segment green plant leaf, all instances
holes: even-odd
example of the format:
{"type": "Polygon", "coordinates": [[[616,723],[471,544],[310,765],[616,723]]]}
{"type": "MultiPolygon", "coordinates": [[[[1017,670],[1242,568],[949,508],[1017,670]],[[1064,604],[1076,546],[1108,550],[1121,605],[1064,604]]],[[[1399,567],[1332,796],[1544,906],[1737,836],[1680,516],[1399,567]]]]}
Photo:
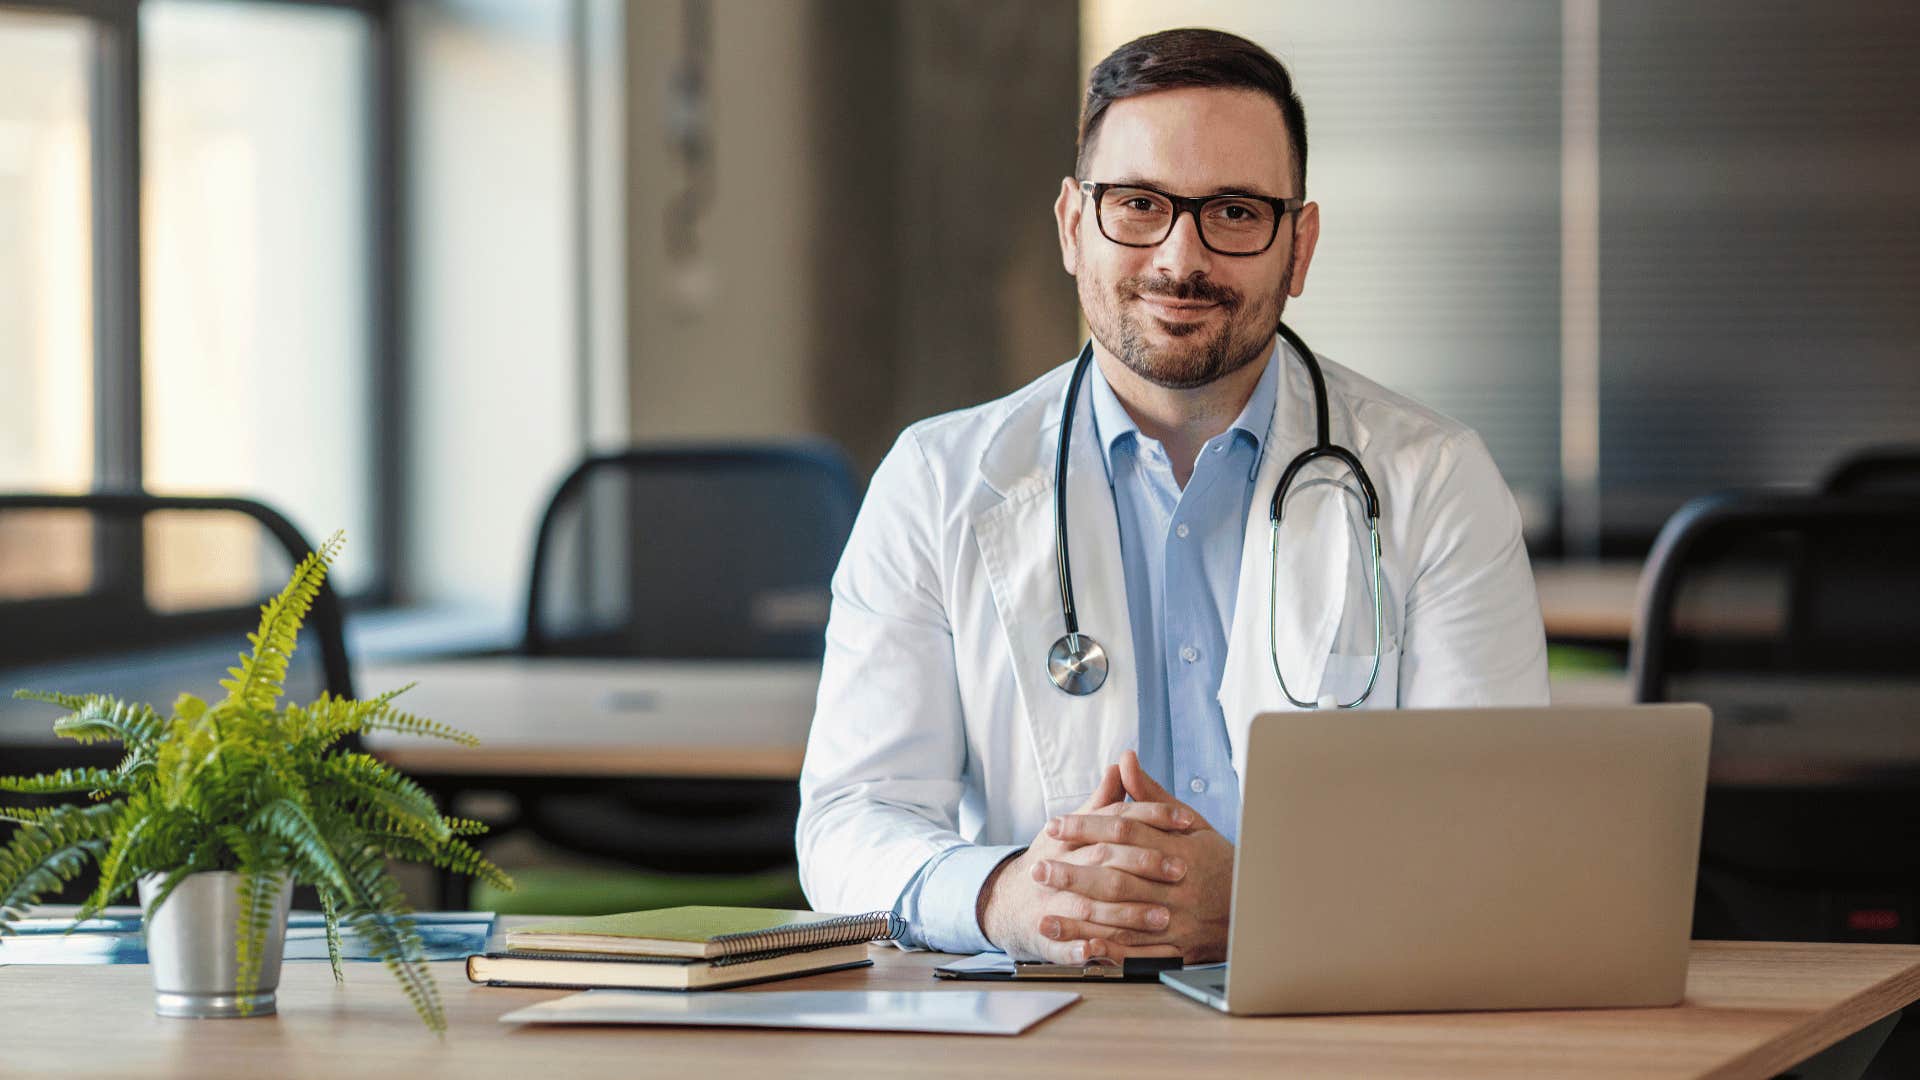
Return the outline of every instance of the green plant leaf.
{"type": "Polygon", "coordinates": [[[344,533],[337,533],[300,562],[283,590],[263,607],[258,629],[247,636],[252,649],[240,657],[240,667],[228,670],[231,678],[220,685],[228,691],[228,703],[270,713],[282,693],[289,662],[296,649],[299,630],[344,542],[344,533]]]}
{"type": "Polygon", "coordinates": [[[0,790],[31,794],[71,794],[87,792],[118,792],[126,790],[123,778],[114,771],[96,768],[69,768],[50,773],[21,777],[0,777],[0,790]]]}

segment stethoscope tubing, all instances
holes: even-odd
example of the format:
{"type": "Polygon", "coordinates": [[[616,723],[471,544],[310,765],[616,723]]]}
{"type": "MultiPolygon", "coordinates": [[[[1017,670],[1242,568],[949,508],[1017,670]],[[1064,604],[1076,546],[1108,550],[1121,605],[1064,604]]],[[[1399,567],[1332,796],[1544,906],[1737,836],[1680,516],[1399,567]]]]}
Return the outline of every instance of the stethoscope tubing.
{"type": "MultiPolygon", "coordinates": [[[[1332,702],[1338,709],[1354,709],[1366,701],[1375,687],[1382,660],[1384,621],[1379,525],[1380,505],[1377,490],[1356,453],[1331,441],[1329,400],[1324,377],[1313,352],[1297,334],[1280,321],[1275,330],[1298,357],[1309,374],[1314,398],[1315,443],[1287,464],[1269,502],[1271,562],[1269,592],[1269,652],[1277,682],[1290,703],[1305,710],[1321,707],[1317,702],[1296,698],[1287,686],[1278,657],[1277,630],[1279,535],[1285,498],[1301,470],[1318,459],[1331,458],[1346,466],[1356,479],[1369,527],[1374,631],[1374,661],[1365,687],[1352,702],[1332,702]]],[[[1054,478],[1054,533],[1058,582],[1065,634],[1053,644],[1048,656],[1049,677],[1060,690],[1078,697],[1094,693],[1104,684],[1110,665],[1104,646],[1080,631],[1072,583],[1066,517],[1066,482],[1072,429],[1080,391],[1093,358],[1090,340],[1075,363],[1062,409],[1054,478]]]]}

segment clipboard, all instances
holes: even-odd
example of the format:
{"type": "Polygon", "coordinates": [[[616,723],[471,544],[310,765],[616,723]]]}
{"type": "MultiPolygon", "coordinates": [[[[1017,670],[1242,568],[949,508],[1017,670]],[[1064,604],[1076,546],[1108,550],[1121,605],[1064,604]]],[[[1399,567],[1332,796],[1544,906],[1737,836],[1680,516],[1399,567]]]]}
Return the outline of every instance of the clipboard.
{"type": "Polygon", "coordinates": [[[986,952],[938,967],[934,970],[935,978],[951,980],[1157,982],[1161,971],[1181,970],[1183,963],[1180,957],[1131,957],[1120,960],[1102,957],[1080,964],[1056,964],[1040,962],[1015,962],[1002,952],[986,952]]]}

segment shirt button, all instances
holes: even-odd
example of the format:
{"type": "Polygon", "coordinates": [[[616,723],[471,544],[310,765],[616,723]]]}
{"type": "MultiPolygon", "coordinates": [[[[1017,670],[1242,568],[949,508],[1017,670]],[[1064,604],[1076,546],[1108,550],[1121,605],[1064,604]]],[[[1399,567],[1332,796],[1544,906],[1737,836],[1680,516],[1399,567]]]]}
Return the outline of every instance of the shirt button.
{"type": "Polygon", "coordinates": [[[1189,537],[1190,529],[1187,523],[1182,522],[1176,526],[1175,532],[1178,537],[1183,539],[1189,537]]]}
{"type": "Polygon", "coordinates": [[[1198,655],[1197,649],[1190,645],[1183,647],[1180,652],[1181,659],[1188,663],[1196,662],[1198,655]]]}
{"type": "Polygon", "coordinates": [[[1214,453],[1219,454],[1224,453],[1226,447],[1224,443],[1219,443],[1214,446],[1213,451],[1214,453]]]}
{"type": "Polygon", "coordinates": [[[1189,789],[1193,794],[1200,794],[1205,792],[1208,786],[1206,781],[1203,778],[1195,777],[1190,780],[1189,789]]]}

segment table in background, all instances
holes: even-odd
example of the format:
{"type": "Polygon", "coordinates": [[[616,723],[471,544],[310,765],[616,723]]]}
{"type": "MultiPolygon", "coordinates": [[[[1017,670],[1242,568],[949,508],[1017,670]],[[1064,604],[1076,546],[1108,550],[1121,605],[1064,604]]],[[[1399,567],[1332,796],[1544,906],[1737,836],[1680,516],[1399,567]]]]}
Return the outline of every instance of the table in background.
{"type": "Polygon", "coordinates": [[[368,749],[411,775],[438,777],[690,777],[794,779],[799,775],[820,675],[818,661],[680,661],[506,657],[368,666],[356,674],[356,686],[365,697],[411,683],[419,684],[394,702],[399,709],[472,732],[482,740],[479,748],[382,732],[367,737],[368,749]]]}
{"type": "MultiPolygon", "coordinates": [[[[614,1075],[964,1077],[1038,1074],[1098,1077],[1286,1074],[1331,1077],[1770,1077],[1920,997],[1920,946],[1706,942],[1693,944],[1685,1003],[1677,1008],[1235,1019],[1154,985],[1073,984],[1085,999],[1019,1037],[621,1027],[518,1027],[498,1024],[499,1015],[563,992],[474,987],[458,963],[434,964],[451,1026],[443,1041],[424,1030],[397,985],[378,964],[350,964],[344,989],[335,989],[325,963],[290,963],[284,967],[279,1015],[271,1019],[190,1021],[154,1017],[146,966],[0,968],[0,1014],[11,1018],[0,1046],[0,1072],[8,1075],[256,1077],[497,1077],[614,1075]]],[[[874,967],[769,984],[765,989],[1005,990],[1009,984],[944,984],[929,977],[945,956],[876,947],[874,967]]]]}

